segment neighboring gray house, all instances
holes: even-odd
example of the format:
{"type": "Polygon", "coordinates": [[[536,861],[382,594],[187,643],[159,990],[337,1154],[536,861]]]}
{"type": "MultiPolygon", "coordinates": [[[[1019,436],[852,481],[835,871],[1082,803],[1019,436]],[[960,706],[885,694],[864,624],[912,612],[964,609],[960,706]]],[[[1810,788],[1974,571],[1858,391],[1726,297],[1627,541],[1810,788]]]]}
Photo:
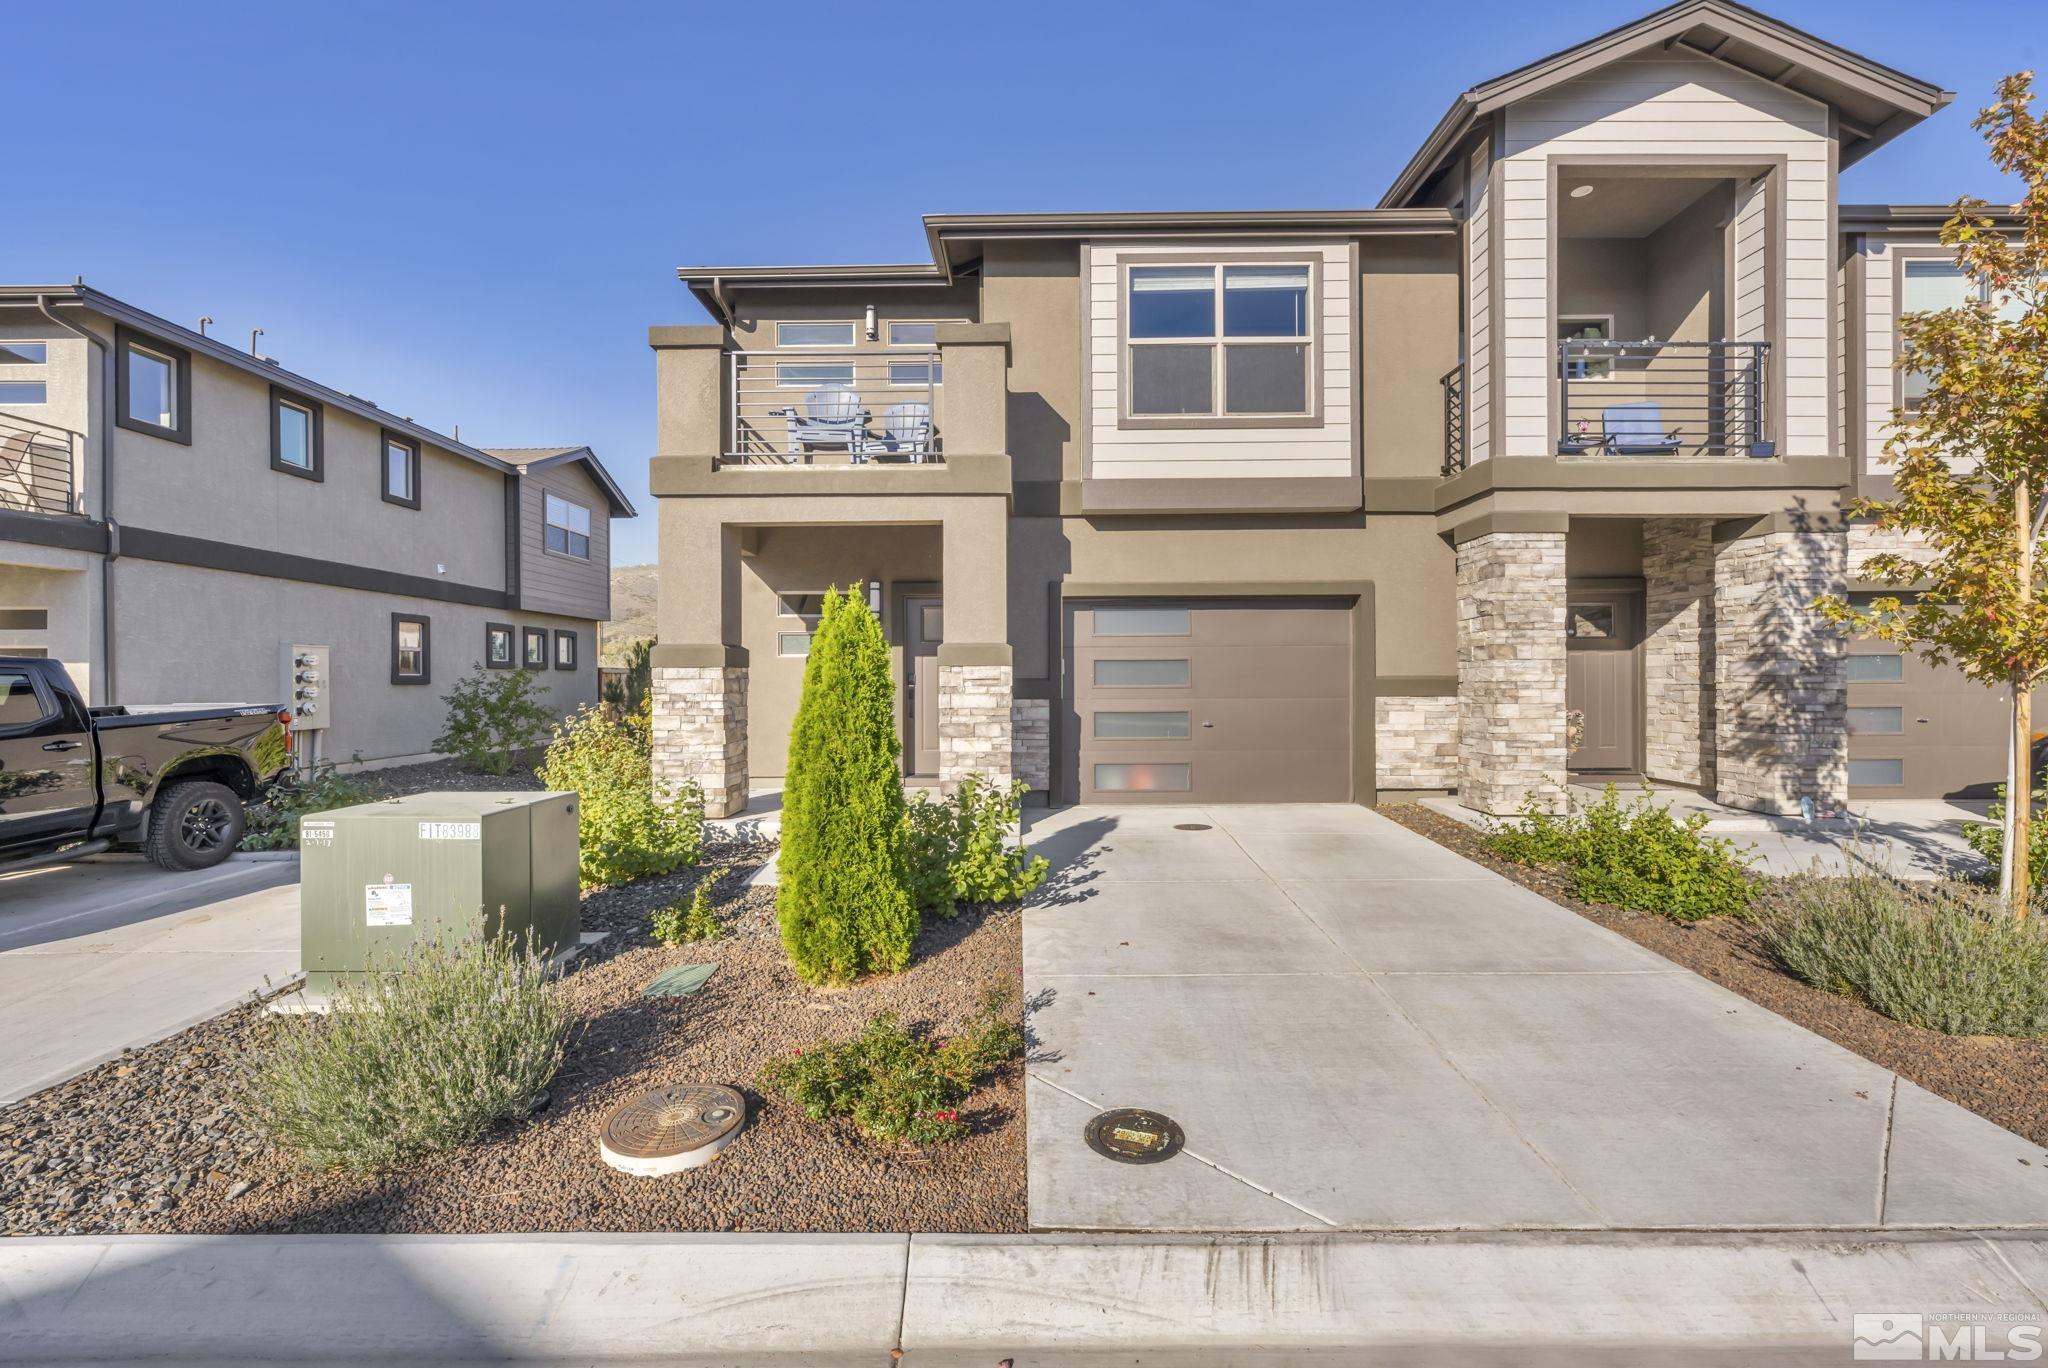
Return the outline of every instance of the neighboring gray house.
{"type": "Polygon", "coordinates": [[[38,653],[63,660],[94,702],[297,701],[300,757],[378,762],[427,757],[444,721],[446,688],[477,664],[544,671],[550,706],[563,710],[597,699],[597,626],[609,616],[609,520],[635,511],[588,447],[492,450],[475,447],[81,285],[0,287],[0,654],[38,653]]]}
{"type": "Polygon", "coordinates": [[[1935,241],[1943,210],[1840,203],[1839,171],[1943,109],[1950,93],[1729,0],[1685,0],[1462,92],[1373,209],[946,215],[925,218],[929,260],[876,266],[686,266],[679,274],[713,323],[651,329],[659,376],[660,595],[655,690],[660,772],[701,782],[716,814],[780,771],[820,590],[859,584],[899,656],[903,768],[910,775],[1013,774],[1067,802],[1374,801],[1387,793],[1449,791],[1488,813],[1559,800],[1568,775],[1644,776],[1775,813],[1869,797],[1983,792],[2004,776],[1997,697],[1874,642],[1844,642],[1809,611],[1823,589],[1855,591],[1873,539],[1843,515],[1849,496],[1884,490],[1884,428],[1913,380],[1893,370],[1896,312],[1954,299],[1959,280],[1935,241]]]}

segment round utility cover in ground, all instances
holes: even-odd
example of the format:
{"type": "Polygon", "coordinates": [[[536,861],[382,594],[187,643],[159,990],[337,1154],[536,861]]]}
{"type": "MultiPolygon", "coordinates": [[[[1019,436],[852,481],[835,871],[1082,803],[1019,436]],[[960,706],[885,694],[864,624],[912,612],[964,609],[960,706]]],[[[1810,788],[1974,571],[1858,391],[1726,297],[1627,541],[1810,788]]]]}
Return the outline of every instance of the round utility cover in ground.
{"type": "Polygon", "coordinates": [[[625,1172],[642,1176],[659,1176],[706,1165],[738,1133],[745,1120],[745,1101],[736,1090],[720,1085],[689,1084],[663,1088],[638,1096],[615,1109],[605,1121],[600,1141],[601,1155],[608,1164],[625,1172]]]}
{"type": "Polygon", "coordinates": [[[1084,1129],[1084,1138],[1091,1149],[1102,1156],[1122,1163],[1145,1164],[1160,1162],[1174,1156],[1183,1148],[1184,1137],[1181,1127],[1169,1117],[1145,1109],[1121,1108],[1102,1112],[1089,1120],[1084,1129]]]}
{"type": "Polygon", "coordinates": [[[1204,831],[1213,829],[1210,824],[1188,822],[1175,824],[1174,829],[1181,831],[1204,831]]]}

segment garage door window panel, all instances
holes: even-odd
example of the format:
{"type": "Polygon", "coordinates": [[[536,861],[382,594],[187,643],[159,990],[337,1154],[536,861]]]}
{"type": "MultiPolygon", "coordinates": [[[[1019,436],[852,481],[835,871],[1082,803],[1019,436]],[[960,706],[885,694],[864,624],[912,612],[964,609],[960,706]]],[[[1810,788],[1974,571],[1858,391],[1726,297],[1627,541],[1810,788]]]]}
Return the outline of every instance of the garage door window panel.
{"type": "Polygon", "coordinates": [[[1094,628],[1096,636],[1188,636],[1191,631],[1191,613],[1187,607],[1101,607],[1094,610],[1094,628]]]}
{"type": "Polygon", "coordinates": [[[1184,711],[1101,710],[1093,713],[1093,736],[1097,739],[1112,740],[1188,739],[1192,733],[1191,713],[1184,711]]]}
{"type": "Polygon", "coordinates": [[[1184,658],[1174,659],[1099,659],[1094,662],[1093,683],[1097,688],[1178,689],[1191,687],[1191,662],[1184,658]]]}
{"type": "Polygon", "coordinates": [[[1100,792],[1188,792],[1191,787],[1191,765],[1184,763],[1098,763],[1093,766],[1093,787],[1100,792]]]}

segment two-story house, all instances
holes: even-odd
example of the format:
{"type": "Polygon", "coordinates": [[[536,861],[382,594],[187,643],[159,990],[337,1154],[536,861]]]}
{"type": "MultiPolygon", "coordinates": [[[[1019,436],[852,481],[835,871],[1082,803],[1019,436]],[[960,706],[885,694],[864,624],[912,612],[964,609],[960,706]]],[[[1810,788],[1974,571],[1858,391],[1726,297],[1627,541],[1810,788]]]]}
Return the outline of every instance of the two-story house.
{"type": "Polygon", "coordinates": [[[1881,489],[1883,430],[1914,380],[1892,369],[1896,313],[1953,297],[1958,279],[1936,242],[1941,210],[1838,204],[1838,173],[1949,104],[1951,94],[1727,0],[1687,0],[1461,93],[1374,209],[1336,211],[938,216],[925,219],[930,261],[882,267],[683,267],[681,278],[716,322],[651,329],[659,376],[660,643],[655,656],[663,773],[701,782],[719,812],[780,771],[819,591],[858,585],[899,653],[904,772],[950,781],[971,770],[1017,775],[1058,802],[1373,800],[1389,791],[1451,791],[1482,812],[1557,801],[1571,774],[1641,775],[1765,812],[1973,789],[2003,778],[1999,704],[1984,689],[1824,628],[1809,606],[1823,590],[1853,590],[1869,533],[1844,519],[1847,497],[1881,489]]]}
{"type": "Polygon", "coordinates": [[[609,520],[635,511],[589,448],[480,449],[84,286],[0,286],[0,652],[61,658],[95,703],[154,704],[202,700],[293,701],[299,759],[377,762],[429,757],[446,718],[445,689],[477,665],[542,672],[548,706],[562,710],[597,699],[597,625],[609,616],[609,520]]]}

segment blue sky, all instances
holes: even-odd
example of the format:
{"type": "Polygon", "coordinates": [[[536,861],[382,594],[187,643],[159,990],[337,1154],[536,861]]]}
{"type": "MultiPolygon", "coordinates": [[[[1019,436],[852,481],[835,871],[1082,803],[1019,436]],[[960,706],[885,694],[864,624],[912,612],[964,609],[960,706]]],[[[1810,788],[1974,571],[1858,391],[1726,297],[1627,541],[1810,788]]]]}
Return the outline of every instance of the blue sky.
{"type": "MultiPolygon", "coordinates": [[[[481,445],[591,444],[644,511],[616,531],[617,562],[652,560],[654,527],[644,464],[654,445],[650,323],[704,321],[673,273],[676,264],[922,260],[923,212],[1369,206],[1460,89],[1653,9],[1652,0],[1542,6],[1511,0],[1444,5],[1228,3],[835,6],[806,4],[207,4],[26,5],[10,16],[9,208],[0,218],[0,280],[88,282],[146,309],[239,340],[260,325],[264,351],[292,368],[481,445]]],[[[1768,8],[1795,25],[1958,92],[1956,105],[1844,175],[1845,200],[1933,201],[2000,191],[1968,122],[1998,76],[2048,55],[2048,10],[2020,2],[1996,7],[2008,32],[1923,0],[1791,0],[1768,8]]]]}

